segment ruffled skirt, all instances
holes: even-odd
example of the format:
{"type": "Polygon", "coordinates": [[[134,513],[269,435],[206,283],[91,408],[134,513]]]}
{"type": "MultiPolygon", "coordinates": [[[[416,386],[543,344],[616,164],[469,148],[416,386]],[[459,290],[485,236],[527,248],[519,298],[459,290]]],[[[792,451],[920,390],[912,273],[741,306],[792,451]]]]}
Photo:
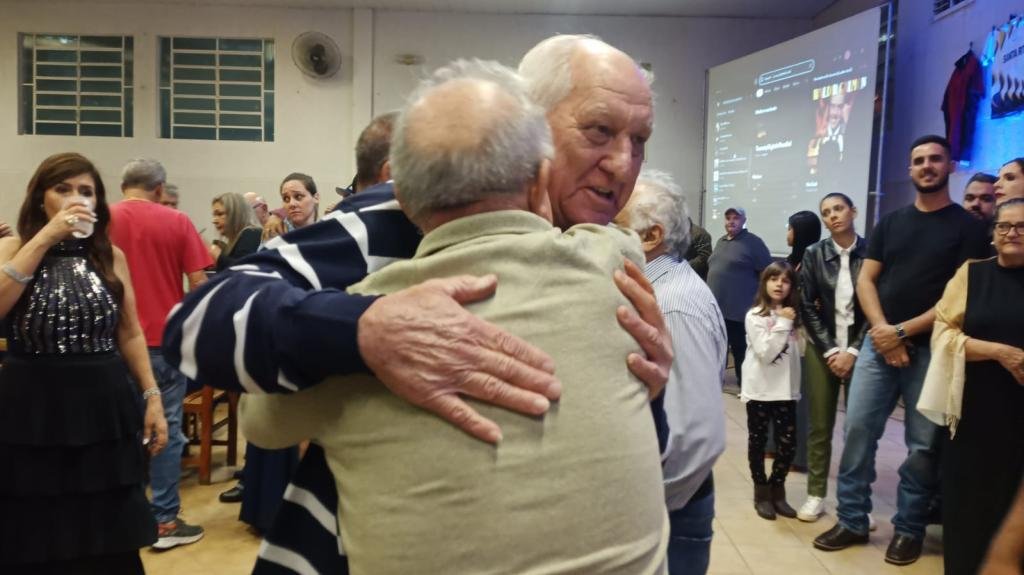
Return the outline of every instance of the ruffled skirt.
{"type": "Polygon", "coordinates": [[[61,566],[77,560],[93,565],[108,558],[118,563],[113,572],[125,572],[125,557],[137,557],[136,550],[155,542],[157,528],[144,492],[144,455],[141,440],[142,426],[141,405],[121,358],[111,353],[85,356],[47,357],[8,357],[0,371],[0,460],[5,468],[0,474],[0,573],[45,572],[47,563],[61,566]]]}

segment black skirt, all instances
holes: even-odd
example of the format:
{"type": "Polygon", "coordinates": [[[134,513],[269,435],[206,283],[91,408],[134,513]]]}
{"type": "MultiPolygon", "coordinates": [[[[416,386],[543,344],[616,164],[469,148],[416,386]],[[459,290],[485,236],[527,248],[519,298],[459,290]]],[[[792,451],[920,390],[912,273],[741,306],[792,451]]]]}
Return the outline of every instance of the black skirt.
{"type": "Polygon", "coordinates": [[[65,567],[78,561],[92,565],[109,560],[118,563],[114,572],[125,572],[125,557],[156,541],[156,525],[144,493],[144,455],[141,440],[142,426],[141,405],[120,356],[112,354],[45,357],[8,356],[0,372],[0,460],[4,466],[0,481],[0,573],[45,572],[46,564],[65,567]]]}

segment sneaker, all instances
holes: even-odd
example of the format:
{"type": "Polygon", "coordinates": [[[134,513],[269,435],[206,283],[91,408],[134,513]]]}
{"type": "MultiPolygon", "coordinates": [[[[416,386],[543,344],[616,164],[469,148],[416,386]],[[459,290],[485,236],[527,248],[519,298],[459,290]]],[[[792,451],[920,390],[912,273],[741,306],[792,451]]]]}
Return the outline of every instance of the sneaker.
{"type": "Polygon", "coordinates": [[[191,544],[201,539],[204,535],[204,531],[202,527],[187,524],[180,517],[171,522],[160,523],[158,527],[158,538],[152,547],[158,550],[166,550],[181,545],[191,544]]]}
{"type": "Polygon", "coordinates": [[[819,519],[824,514],[824,502],[822,497],[814,496],[808,496],[808,497],[797,513],[797,518],[802,521],[807,522],[813,522],[819,519]]]}

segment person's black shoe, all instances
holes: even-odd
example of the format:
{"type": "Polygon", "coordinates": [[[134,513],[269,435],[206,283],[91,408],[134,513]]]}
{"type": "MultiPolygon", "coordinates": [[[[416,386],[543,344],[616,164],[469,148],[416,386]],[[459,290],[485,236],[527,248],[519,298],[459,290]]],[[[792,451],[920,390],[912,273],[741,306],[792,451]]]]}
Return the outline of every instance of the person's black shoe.
{"type": "Polygon", "coordinates": [[[762,485],[754,484],[754,505],[756,513],[762,518],[768,520],[776,520],[776,512],[773,506],[772,499],[772,491],[771,486],[767,484],[762,485]]]}
{"type": "Polygon", "coordinates": [[[902,566],[911,564],[918,560],[922,550],[923,538],[915,538],[910,536],[896,533],[888,546],[885,556],[885,562],[895,565],[902,566]]]}
{"type": "Polygon", "coordinates": [[[244,469],[240,468],[240,469],[235,470],[232,475],[232,478],[236,480],[241,481],[244,477],[244,469]]]}
{"type": "Polygon", "coordinates": [[[228,490],[219,494],[219,501],[223,503],[238,503],[242,501],[244,492],[244,486],[242,482],[238,482],[235,486],[228,490]]]}
{"type": "Polygon", "coordinates": [[[828,551],[836,551],[844,549],[852,545],[859,544],[864,544],[869,541],[869,537],[867,533],[861,534],[856,533],[844,527],[840,524],[836,524],[833,528],[818,536],[813,542],[813,546],[819,550],[828,551]]]}

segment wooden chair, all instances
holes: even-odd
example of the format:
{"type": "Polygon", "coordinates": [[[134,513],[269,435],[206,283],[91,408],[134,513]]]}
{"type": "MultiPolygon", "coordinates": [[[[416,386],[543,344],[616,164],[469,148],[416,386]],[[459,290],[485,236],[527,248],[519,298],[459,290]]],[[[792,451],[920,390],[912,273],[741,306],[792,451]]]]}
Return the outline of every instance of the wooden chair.
{"type": "Polygon", "coordinates": [[[184,401],[183,412],[183,426],[190,423],[189,444],[199,446],[198,452],[182,458],[182,467],[199,466],[199,484],[210,485],[212,449],[215,446],[227,446],[227,464],[232,466],[237,464],[237,417],[238,393],[214,389],[205,385],[201,390],[189,394],[184,401]],[[219,420],[214,420],[214,412],[217,404],[227,402],[227,414],[219,420]],[[228,426],[227,439],[213,439],[213,433],[224,425],[228,426]]]}

